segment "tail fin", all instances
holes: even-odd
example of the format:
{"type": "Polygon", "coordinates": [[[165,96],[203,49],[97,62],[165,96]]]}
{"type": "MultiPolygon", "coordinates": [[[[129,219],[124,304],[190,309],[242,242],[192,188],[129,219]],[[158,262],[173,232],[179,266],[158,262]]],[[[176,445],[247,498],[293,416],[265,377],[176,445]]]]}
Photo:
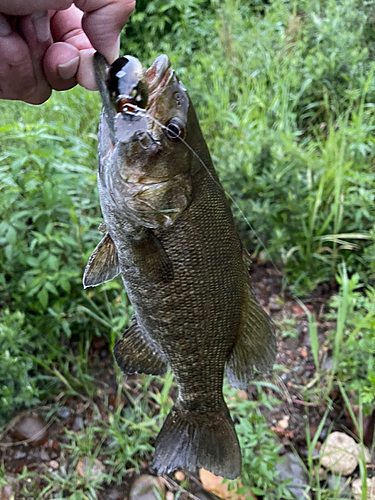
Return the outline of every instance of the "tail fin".
{"type": "Polygon", "coordinates": [[[241,452],[237,436],[227,407],[223,401],[223,409],[216,413],[208,412],[204,414],[194,411],[182,410],[174,406],[168,416],[156,440],[154,460],[153,464],[158,473],[169,473],[179,468],[185,468],[191,471],[195,471],[199,468],[204,468],[216,475],[222,476],[228,479],[234,479],[241,474],[241,452]]]}

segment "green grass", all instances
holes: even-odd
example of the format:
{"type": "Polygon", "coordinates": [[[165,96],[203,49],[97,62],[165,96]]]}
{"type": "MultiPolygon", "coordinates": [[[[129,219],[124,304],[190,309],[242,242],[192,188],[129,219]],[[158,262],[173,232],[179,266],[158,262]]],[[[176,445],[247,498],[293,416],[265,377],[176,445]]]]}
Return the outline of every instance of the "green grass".
{"type": "MultiPolygon", "coordinates": [[[[324,407],[330,407],[330,388],[338,388],[353,401],[366,413],[375,401],[375,291],[375,154],[374,141],[375,117],[374,40],[372,25],[375,14],[374,4],[358,0],[294,1],[272,0],[268,6],[262,2],[177,0],[141,1],[122,39],[123,51],[138,56],[146,66],[162,51],[168,54],[176,71],[188,89],[223,184],[240,208],[232,205],[243,241],[256,260],[272,260],[283,269],[285,286],[300,297],[324,281],[336,281],[341,289],[328,305],[328,320],[337,322],[327,341],[334,358],[331,372],[323,371],[316,318],[306,309],[317,382],[304,395],[307,400],[317,398],[324,407]]],[[[14,413],[44,403],[55,413],[64,398],[73,397],[89,406],[97,418],[92,427],[67,435],[65,453],[71,458],[67,467],[46,475],[41,490],[27,469],[18,479],[25,498],[100,498],[100,488],[110,482],[118,482],[150,460],[154,437],[171,405],[172,377],[150,385],[151,378],[143,377],[137,387],[137,398],[127,392],[117,371],[118,399],[128,403],[114,410],[104,396],[106,419],[95,404],[100,376],[92,373],[88,354],[93,337],[105,337],[110,347],[127,326],[133,312],[119,279],[88,291],[82,290],[82,273],[89,257],[102,235],[97,229],[101,219],[96,183],[96,131],[101,106],[97,94],[76,89],[54,95],[44,106],[35,107],[21,103],[0,102],[0,156],[0,425],[5,425],[14,413]],[[112,473],[91,481],[78,478],[75,466],[83,456],[99,457],[112,473]]],[[[287,498],[284,484],[280,485],[274,469],[279,457],[259,408],[279,403],[260,389],[257,402],[241,401],[230,389],[226,390],[231,409],[239,420],[238,432],[244,449],[243,484],[266,498],[287,498]]],[[[332,498],[316,478],[316,463],[312,457],[314,437],[310,440],[306,468],[309,479],[308,489],[315,491],[316,498],[332,498]]],[[[284,316],[279,325],[283,337],[297,337],[293,318],[284,316]]],[[[5,474],[0,471],[1,486],[5,474]]]]}

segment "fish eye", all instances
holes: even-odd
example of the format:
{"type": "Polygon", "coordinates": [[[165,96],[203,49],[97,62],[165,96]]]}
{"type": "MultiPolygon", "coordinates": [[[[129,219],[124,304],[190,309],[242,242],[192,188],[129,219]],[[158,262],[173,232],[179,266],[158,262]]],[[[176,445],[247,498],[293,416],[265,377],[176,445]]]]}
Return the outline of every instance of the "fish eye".
{"type": "Polygon", "coordinates": [[[183,139],[185,135],[185,130],[183,126],[180,121],[174,118],[170,120],[166,126],[166,134],[168,139],[173,142],[177,142],[180,140],[178,139],[183,139]]]}

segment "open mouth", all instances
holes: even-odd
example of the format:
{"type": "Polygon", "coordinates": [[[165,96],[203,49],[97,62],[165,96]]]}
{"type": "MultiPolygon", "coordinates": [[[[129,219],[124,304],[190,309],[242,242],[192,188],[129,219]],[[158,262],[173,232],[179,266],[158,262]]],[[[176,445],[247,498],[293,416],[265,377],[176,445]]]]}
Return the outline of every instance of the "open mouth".
{"type": "Polygon", "coordinates": [[[169,80],[173,72],[170,67],[170,61],[166,55],[162,54],[156,58],[150,68],[146,71],[145,76],[147,80],[149,93],[148,98],[146,109],[149,109],[155,101],[157,96],[160,91],[166,84],[169,80]]]}

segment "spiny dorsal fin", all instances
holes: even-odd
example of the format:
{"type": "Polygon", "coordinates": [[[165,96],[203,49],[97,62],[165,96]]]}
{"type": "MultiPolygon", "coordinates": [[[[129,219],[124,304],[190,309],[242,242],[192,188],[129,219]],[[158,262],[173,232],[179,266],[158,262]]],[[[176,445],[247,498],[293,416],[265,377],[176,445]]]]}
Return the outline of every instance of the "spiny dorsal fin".
{"type": "Polygon", "coordinates": [[[95,249],[90,258],[84,272],[83,283],[84,288],[96,286],[113,279],[120,273],[117,251],[114,243],[108,232],[95,249]]]}

